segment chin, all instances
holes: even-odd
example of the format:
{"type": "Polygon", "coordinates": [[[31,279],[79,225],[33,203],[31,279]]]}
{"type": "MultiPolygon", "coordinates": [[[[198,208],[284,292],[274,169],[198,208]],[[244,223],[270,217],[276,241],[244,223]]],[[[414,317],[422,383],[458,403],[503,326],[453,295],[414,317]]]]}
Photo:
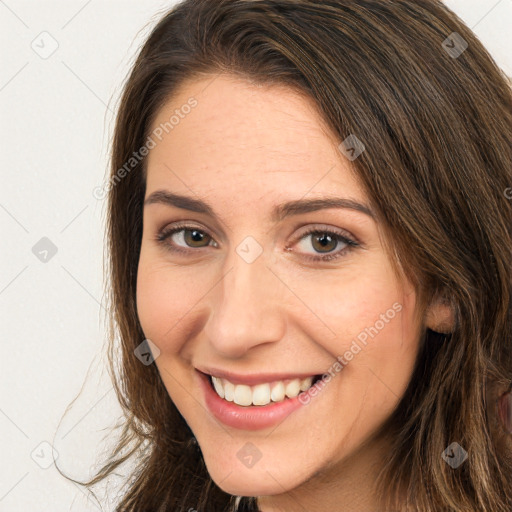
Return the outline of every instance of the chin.
{"type": "Polygon", "coordinates": [[[242,468],[237,465],[226,469],[226,466],[216,464],[218,460],[212,464],[207,462],[205,458],[206,465],[209,473],[212,479],[218,487],[228,494],[239,496],[268,496],[281,494],[295,488],[301,484],[300,478],[297,472],[296,468],[290,467],[288,472],[285,468],[280,468],[279,472],[275,470],[267,471],[266,467],[262,465],[257,468],[258,464],[251,468],[242,468]]]}
{"type": "Polygon", "coordinates": [[[239,496],[269,496],[281,494],[288,491],[288,488],[280,484],[281,480],[279,476],[272,478],[269,474],[260,476],[261,478],[250,475],[243,477],[240,475],[235,476],[231,475],[221,481],[217,481],[212,475],[212,478],[218,487],[228,494],[239,496]]]}

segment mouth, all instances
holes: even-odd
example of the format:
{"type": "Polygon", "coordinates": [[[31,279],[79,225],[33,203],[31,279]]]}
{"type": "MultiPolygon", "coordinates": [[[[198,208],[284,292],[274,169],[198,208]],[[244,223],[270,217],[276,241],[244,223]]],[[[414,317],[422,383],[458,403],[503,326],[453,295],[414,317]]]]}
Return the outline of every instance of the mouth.
{"type": "MultiPolygon", "coordinates": [[[[315,385],[321,378],[323,374],[307,376],[305,373],[299,376],[271,374],[252,376],[237,376],[230,374],[231,380],[226,378],[226,373],[221,377],[213,376],[196,369],[199,387],[203,392],[203,402],[207,409],[215,418],[226,426],[245,431],[253,431],[269,428],[282,423],[288,416],[296,414],[307,405],[319,399],[311,397],[319,395],[315,385]],[[278,377],[290,377],[283,380],[271,380],[278,377]],[[250,387],[246,382],[253,382],[250,387]],[[231,381],[237,379],[237,384],[231,381]]],[[[322,391],[321,395],[325,398],[326,392],[322,391]]]]}
{"type": "Polygon", "coordinates": [[[296,398],[301,393],[306,392],[318,382],[321,378],[322,374],[313,375],[303,378],[296,378],[280,380],[275,380],[255,385],[237,384],[232,382],[228,379],[207,374],[203,374],[208,380],[211,389],[222,399],[242,407],[262,407],[296,398]]]}

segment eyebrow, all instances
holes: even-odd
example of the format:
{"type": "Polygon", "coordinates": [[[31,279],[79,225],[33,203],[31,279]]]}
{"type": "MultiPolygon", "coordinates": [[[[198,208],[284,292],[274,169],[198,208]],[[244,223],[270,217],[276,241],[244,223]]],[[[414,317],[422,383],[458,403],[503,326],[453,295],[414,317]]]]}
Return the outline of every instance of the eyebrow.
{"type": "MultiPolygon", "coordinates": [[[[377,216],[368,205],[360,203],[352,199],[337,197],[322,197],[318,198],[294,200],[275,206],[271,214],[271,219],[274,223],[280,221],[289,216],[302,214],[330,208],[340,208],[354,210],[364,214],[375,220],[377,216]]],[[[212,216],[217,217],[213,208],[205,201],[187,196],[177,194],[164,190],[157,190],[149,195],[144,202],[144,206],[158,203],[212,216]]]]}

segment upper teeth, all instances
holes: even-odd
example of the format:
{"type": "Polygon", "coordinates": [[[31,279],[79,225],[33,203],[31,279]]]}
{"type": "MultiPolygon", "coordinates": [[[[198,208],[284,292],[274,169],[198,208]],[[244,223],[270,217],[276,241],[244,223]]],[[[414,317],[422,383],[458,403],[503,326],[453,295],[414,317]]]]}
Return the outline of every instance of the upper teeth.
{"type": "Polygon", "coordinates": [[[313,380],[313,376],[302,379],[297,378],[290,380],[259,384],[254,386],[250,386],[241,384],[236,385],[225,379],[212,376],[212,380],[214,388],[218,395],[228,401],[233,401],[237,404],[242,406],[259,405],[268,405],[271,401],[276,402],[284,401],[285,397],[292,398],[296,397],[301,391],[306,391],[311,387],[313,380]]]}

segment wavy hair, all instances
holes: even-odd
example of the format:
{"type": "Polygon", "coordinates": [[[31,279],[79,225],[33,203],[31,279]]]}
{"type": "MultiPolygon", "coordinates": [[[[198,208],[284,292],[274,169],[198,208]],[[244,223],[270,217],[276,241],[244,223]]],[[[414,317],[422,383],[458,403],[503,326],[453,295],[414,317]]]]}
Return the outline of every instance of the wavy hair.
{"type": "Polygon", "coordinates": [[[383,429],[392,435],[393,446],[378,478],[383,510],[399,509],[398,497],[405,491],[409,505],[423,512],[509,512],[512,508],[512,439],[499,421],[497,398],[510,387],[512,376],[512,315],[511,311],[512,223],[512,163],[512,94],[509,80],[471,30],[440,0],[185,0],[172,7],[161,18],[141,48],[125,84],[117,115],[111,154],[110,185],[107,201],[108,294],[110,306],[108,359],[115,390],[125,415],[121,438],[102,468],[86,485],[91,486],[109,476],[121,463],[136,455],[136,465],[116,511],[257,511],[256,497],[237,498],[222,491],[210,477],[191,430],[171,400],[154,364],[144,366],[133,353],[145,337],[136,314],[136,280],[142,233],[142,212],[146,173],[144,157],[119,180],[119,169],[145,144],[155,115],[185,80],[231,72],[260,85],[283,84],[310,97],[340,142],[355,133],[367,148],[352,164],[388,234],[394,263],[414,283],[422,308],[439,296],[454,308],[455,328],[447,335],[425,328],[410,385],[383,429]],[[454,441],[468,451],[468,459],[454,471],[440,455],[454,441]]]}

